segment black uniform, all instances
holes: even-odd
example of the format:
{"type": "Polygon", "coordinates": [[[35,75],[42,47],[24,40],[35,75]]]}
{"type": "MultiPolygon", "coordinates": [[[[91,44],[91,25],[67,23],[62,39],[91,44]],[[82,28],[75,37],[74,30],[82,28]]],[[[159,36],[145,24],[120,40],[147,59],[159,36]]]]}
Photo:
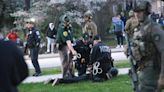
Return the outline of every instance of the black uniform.
{"type": "Polygon", "coordinates": [[[28,69],[24,59],[23,54],[17,47],[16,44],[13,43],[9,41],[6,41],[0,40],[0,92],[17,92],[17,87],[22,81],[23,80],[28,76],[28,69]]]}
{"type": "Polygon", "coordinates": [[[80,76],[86,73],[86,69],[89,62],[90,57],[89,59],[91,48],[89,47],[91,43],[90,42],[86,42],[86,43],[81,40],[78,40],[74,46],[74,48],[77,52],[77,53],[81,54],[81,58],[77,58],[76,62],[75,63],[75,67],[78,71],[78,75],[80,76]]]}
{"type": "Polygon", "coordinates": [[[28,48],[29,46],[30,52],[32,63],[35,69],[36,74],[33,75],[36,76],[41,73],[40,67],[38,61],[39,46],[40,42],[40,36],[39,31],[38,31],[34,28],[33,27],[31,31],[30,29],[27,40],[27,44],[28,48]]]}
{"type": "Polygon", "coordinates": [[[100,42],[96,44],[93,48],[91,52],[90,60],[90,64],[93,65],[93,75],[96,75],[92,78],[96,77],[95,78],[97,77],[103,79],[107,79],[106,73],[113,67],[113,63],[111,55],[111,51],[110,48],[103,43],[101,42],[100,42]],[[99,72],[99,69],[102,69],[102,72],[99,72]]]}

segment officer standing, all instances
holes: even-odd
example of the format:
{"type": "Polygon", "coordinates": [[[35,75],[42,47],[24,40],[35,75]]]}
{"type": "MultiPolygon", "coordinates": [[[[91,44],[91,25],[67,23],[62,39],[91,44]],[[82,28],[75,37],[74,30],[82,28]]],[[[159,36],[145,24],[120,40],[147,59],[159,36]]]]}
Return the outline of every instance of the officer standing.
{"type": "Polygon", "coordinates": [[[135,11],[139,22],[139,26],[135,29],[132,40],[132,45],[131,47],[134,60],[137,62],[138,66],[139,74],[138,72],[139,82],[139,87],[138,85],[139,92],[161,92],[160,89],[162,89],[164,86],[164,32],[157,23],[153,22],[150,17],[149,15],[151,12],[151,6],[150,2],[142,0],[137,2],[135,7],[134,9],[134,13],[135,11]]]}
{"type": "Polygon", "coordinates": [[[91,40],[93,40],[93,38],[96,34],[97,36],[97,27],[95,23],[95,22],[92,21],[92,17],[93,17],[92,13],[89,11],[87,11],[87,13],[86,11],[84,15],[85,25],[83,29],[83,33],[88,33],[90,37],[91,40]]]}
{"type": "Polygon", "coordinates": [[[23,54],[17,47],[16,44],[10,41],[5,41],[1,39],[0,42],[0,92],[18,92],[17,87],[28,75],[28,69],[24,59],[23,54]]]}
{"type": "Polygon", "coordinates": [[[74,49],[72,45],[73,38],[71,37],[73,37],[72,34],[72,26],[71,26],[69,17],[66,15],[65,14],[62,18],[61,23],[59,26],[57,34],[57,47],[59,50],[60,57],[62,64],[62,70],[63,78],[73,77],[74,75],[73,68],[72,55],[76,55],[77,53],[74,49]]]}
{"type": "Polygon", "coordinates": [[[39,48],[40,42],[40,35],[39,31],[35,29],[34,22],[36,22],[31,19],[27,22],[26,27],[27,27],[29,31],[27,37],[27,46],[30,50],[30,54],[32,63],[35,69],[35,74],[34,72],[33,76],[40,76],[41,75],[41,71],[38,61],[39,48]]]}
{"type": "Polygon", "coordinates": [[[129,13],[129,18],[126,23],[125,28],[125,32],[127,33],[128,37],[132,38],[134,31],[134,30],[138,25],[138,19],[137,19],[133,10],[130,10],[129,13]]]}
{"type": "Polygon", "coordinates": [[[84,32],[82,40],[78,40],[73,47],[74,47],[74,48],[77,52],[78,53],[82,56],[79,58],[78,57],[76,61],[75,62],[75,68],[76,68],[78,72],[78,76],[80,76],[84,74],[86,74],[87,64],[88,66],[89,61],[90,53],[92,45],[92,44],[89,40],[89,34],[85,33],[84,32]]]}

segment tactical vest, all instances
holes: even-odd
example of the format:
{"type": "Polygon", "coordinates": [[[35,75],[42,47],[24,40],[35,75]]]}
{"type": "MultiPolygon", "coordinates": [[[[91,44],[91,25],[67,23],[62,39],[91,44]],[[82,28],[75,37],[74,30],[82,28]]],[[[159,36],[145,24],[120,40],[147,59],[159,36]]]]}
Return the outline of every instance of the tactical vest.
{"type": "MultiPolygon", "coordinates": [[[[157,24],[150,21],[150,22],[143,26],[142,26],[134,31],[133,37],[132,39],[131,48],[134,60],[135,59],[138,63],[139,61],[139,67],[142,66],[146,66],[146,64],[151,63],[146,61],[150,61],[153,60],[154,62],[154,58],[156,58],[158,52],[153,42],[152,36],[151,35],[151,31],[155,31],[156,30],[152,30],[152,27],[157,25],[157,24]]],[[[152,64],[154,63],[152,62],[151,62],[152,64]]]]}

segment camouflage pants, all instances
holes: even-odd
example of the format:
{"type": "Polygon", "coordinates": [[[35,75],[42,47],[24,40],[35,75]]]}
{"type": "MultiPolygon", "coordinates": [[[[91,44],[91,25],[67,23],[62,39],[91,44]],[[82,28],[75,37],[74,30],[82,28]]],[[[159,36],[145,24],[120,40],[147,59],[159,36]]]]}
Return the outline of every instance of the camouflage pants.
{"type": "Polygon", "coordinates": [[[73,54],[69,53],[68,48],[67,46],[63,46],[61,50],[59,50],[60,57],[62,65],[62,70],[63,78],[68,78],[69,77],[70,78],[74,76],[73,65],[72,59],[72,55],[73,54]]]}
{"type": "Polygon", "coordinates": [[[140,71],[139,74],[139,92],[155,92],[155,91],[157,88],[157,83],[159,76],[159,72],[156,68],[155,70],[153,66],[149,66],[145,68],[144,67],[143,71],[140,71]]]}

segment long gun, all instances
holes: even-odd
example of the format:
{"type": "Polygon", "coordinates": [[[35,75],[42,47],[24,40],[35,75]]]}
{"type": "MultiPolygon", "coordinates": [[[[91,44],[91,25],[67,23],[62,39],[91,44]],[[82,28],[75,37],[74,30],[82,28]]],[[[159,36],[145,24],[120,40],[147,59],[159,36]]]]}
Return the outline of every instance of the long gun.
{"type": "Polygon", "coordinates": [[[134,59],[133,56],[131,48],[131,45],[128,34],[125,36],[127,36],[128,50],[129,60],[131,67],[131,69],[129,71],[129,76],[130,76],[132,80],[132,84],[134,92],[139,92],[138,85],[138,81],[137,68],[137,64],[134,59]]]}

